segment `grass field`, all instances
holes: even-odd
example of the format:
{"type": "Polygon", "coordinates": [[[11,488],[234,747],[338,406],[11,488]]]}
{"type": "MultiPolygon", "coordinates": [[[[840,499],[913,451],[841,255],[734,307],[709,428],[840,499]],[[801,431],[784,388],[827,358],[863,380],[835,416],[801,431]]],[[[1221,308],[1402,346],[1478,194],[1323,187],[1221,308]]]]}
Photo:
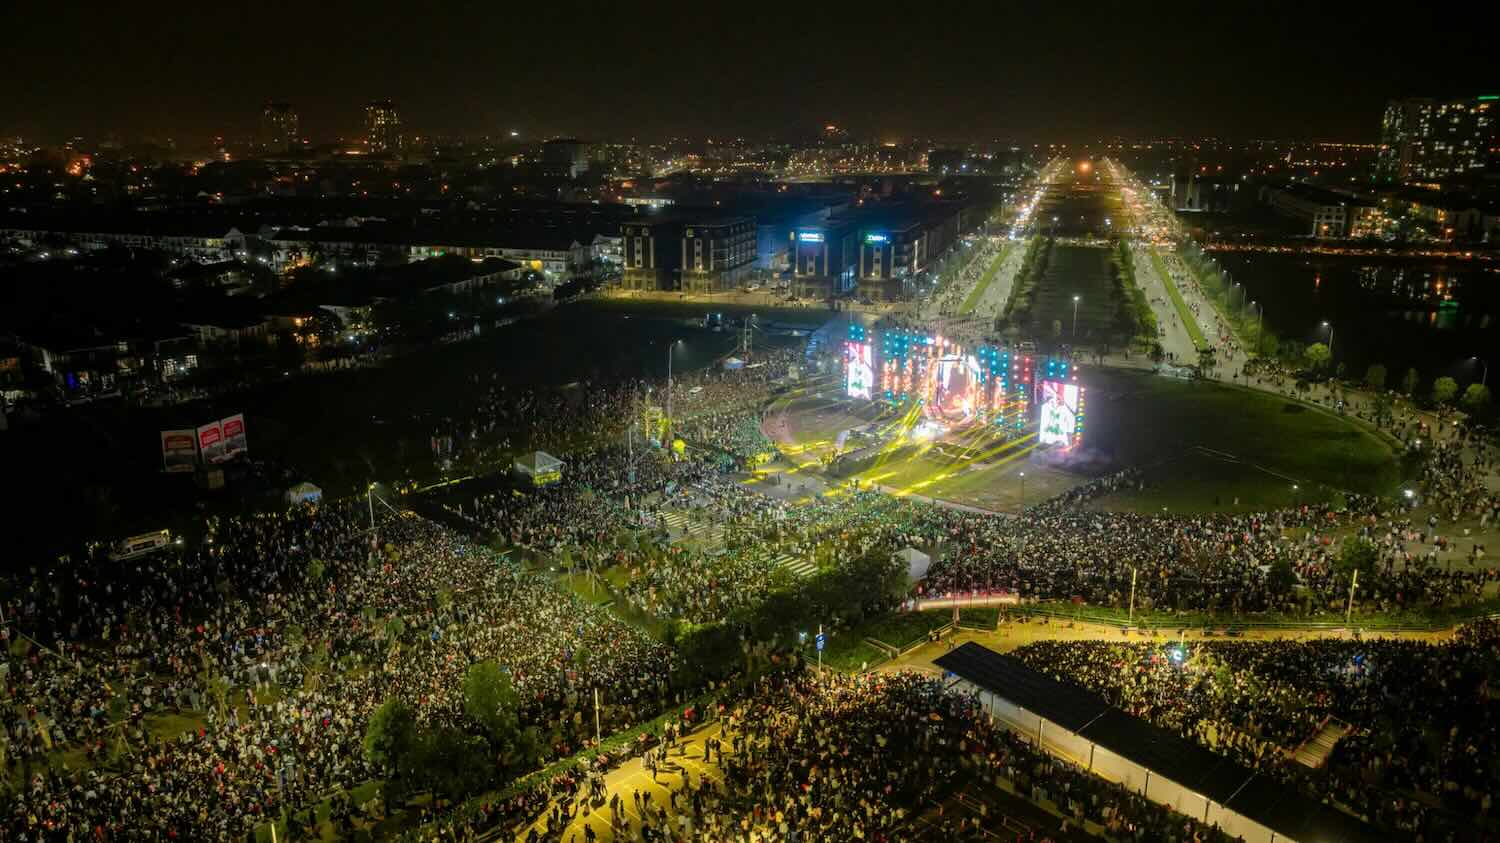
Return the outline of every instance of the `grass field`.
{"type": "MultiPolygon", "coordinates": [[[[967,471],[932,450],[912,458],[894,459],[860,474],[860,479],[902,492],[968,504],[996,511],[1014,511],[1022,505],[1021,471],[1025,472],[1025,503],[1036,503],[1094,475],[1139,466],[1146,475],[1145,489],[1114,494],[1091,504],[1100,509],[1189,512],[1240,511],[1324,500],[1341,491],[1392,494],[1403,480],[1393,452],[1381,438],[1359,425],[1325,411],[1270,394],[1208,383],[1164,378],[1144,371],[1084,370],[1086,425],[1082,446],[1066,454],[1019,448],[993,459],[995,466],[967,471]]],[[[814,405],[828,423],[847,424],[849,417],[830,405],[814,405]]],[[[794,406],[790,428],[802,425],[794,406]]]]}
{"type": "Polygon", "coordinates": [[[1043,277],[1038,284],[1033,312],[1033,326],[1038,336],[1052,337],[1055,329],[1060,329],[1060,337],[1067,341],[1106,337],[1112,333],[1111,319],[1117,310],[1110,268],[1110,253],[1105,249],[1066,245],[1057,245],[1043,277]],[[1074,296],[1078,295],[1076,333],[1074,323],[1074,296]]]}

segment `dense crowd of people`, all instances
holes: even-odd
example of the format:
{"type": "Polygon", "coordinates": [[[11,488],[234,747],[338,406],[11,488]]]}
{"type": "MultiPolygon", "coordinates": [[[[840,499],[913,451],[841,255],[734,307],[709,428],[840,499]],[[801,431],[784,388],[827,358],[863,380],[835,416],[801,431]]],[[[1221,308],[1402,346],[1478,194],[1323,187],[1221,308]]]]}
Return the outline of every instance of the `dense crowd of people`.
{"type": "Polygon", "coordinates": [[[601,723],[612,731],[655,715],[667,701],[673,654],[645,634],[433,523],[416,517],[387,518],[370,534],[357,507],[336,505],[213,522],[201,548],[104,567],[75,565],[64,572],[38,570],[7,604],[3,671],[5,772],[21,785],[0,804],[12,840],[115,839],[168,834],[184,839],[236,838],[260,823],[372,778],[362,747],[367,717],[383,700],[395,697],[410,703],[421,722],[460,720],[463,670],[480,659],[503,664],[520,696],[520,718],[538,728],[553,755],[574,753],[592,737],[594,724],[581,721],[587,690],[602,689],[601,723]],[[54,753],[81,750],[88,766],[70,773],[51,763],[54,753]]]}
{"type": "Polygon", "coordinates": [[[1500,650],[1500,624],[1481,621],[1462,627],[1452,640],[1439,644],[1403,640],[1221,641],[1170,642],[1165,644],[1045,641],[1022,646],[1014,655],[1037,669],[1092,691],[1122,709],[1297,786],[1316,799],[1340,802],[1385,828],[1438,840],[1453,830],[1453,816],[1489,816],[1497,783],[1488,761],[1497,749],[1497,718],[1486,692],[1490,668],[1500,650]],[[1325,770],[1316,775],[1290,757],[1332,720],[1352,730],[1337,743],[1325,770]]]}
{"type": "Polygon", "coordinates": [[[743,470],[769,461],[779,454],[777,446],[763,431],[761,414],[758,409],[702,413],[685,420],[677,426],[676,434],[691,444],[712,449],[730,458],[725,468],[743,470]]]}

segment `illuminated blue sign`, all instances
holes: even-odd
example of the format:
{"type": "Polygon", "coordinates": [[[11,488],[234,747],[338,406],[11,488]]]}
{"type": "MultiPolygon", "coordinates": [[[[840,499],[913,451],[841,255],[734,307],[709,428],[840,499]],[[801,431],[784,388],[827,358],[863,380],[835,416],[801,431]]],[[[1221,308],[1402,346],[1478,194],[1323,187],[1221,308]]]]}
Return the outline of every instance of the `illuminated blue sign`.
{"type": "Polygon", "coordinates": [[[888,236],[885,234],[877,234],[871,233],[865,235],[865,243],[884,243],[888,241],[888,236]]]}
{"type": "Polygon", "coordinates": [[[800,242],[813,243],[821,243],[825,240],[823,234],[819,232],[798,232],[798,239],[800,242]]]}

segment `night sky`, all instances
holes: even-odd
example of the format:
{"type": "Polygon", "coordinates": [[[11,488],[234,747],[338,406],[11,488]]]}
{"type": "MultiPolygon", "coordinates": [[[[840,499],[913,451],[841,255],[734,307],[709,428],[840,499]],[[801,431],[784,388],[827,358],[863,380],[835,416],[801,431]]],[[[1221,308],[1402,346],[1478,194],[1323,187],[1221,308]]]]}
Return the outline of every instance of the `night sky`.
{"type": "Polygon", "coordinates": [[[703,0],[695,4],[526,2],[454,3],[379,2],[77,3],[14,1],[0,5],[0,131],[49,139],[114,132],[123,138],[240,136],[253,131],[263,100],[291,101],[301,115],[303,134],[317,141],[360,132],[360,102],[381,96],[396,99],[414,133],[576,135],[598,138],[653,138],[669,135],[798,135],[831,121],[859,136],[1081,141],[1102,137],[1205,136],[1375,141],[1382,105],[1389,96],[1500,93],[1499,70],[1481,24],[1462,4],[1404,5],[1399,15],[1377,4],[1362,10],[1345,3],[1043,4],[981,3],[750,3],[703,0]]]}

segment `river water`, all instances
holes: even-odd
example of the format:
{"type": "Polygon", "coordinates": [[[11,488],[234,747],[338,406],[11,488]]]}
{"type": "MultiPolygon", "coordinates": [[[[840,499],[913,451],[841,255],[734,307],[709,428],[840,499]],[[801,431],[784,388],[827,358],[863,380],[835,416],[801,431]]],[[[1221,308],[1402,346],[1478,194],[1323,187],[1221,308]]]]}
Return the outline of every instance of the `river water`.
{"type": "Polygon", "coordinates": [[[1457,378],[1461,386],[1480,377],[1479,366],[1469,358],[1478,355],[1496,363],[1496,318],[1500,313],[1500,273],[1486,266],[1372,258],[1243,252],[1221,252],[1214,255],[1235,281],[1245,286],[1244,298],[1263,305],[1266,328],[1284,339],[1306,343],[1329,341],[1329,330],[1321,324],[1331,322],[1334,362],[1345,364],[1348,376],[1362,377],[1366,367],[1377,362],[1388,366],[1389,384],[1395,386],[1407,368],[1417,368],[1424,387],[1443,374],[1457,378]]]}

